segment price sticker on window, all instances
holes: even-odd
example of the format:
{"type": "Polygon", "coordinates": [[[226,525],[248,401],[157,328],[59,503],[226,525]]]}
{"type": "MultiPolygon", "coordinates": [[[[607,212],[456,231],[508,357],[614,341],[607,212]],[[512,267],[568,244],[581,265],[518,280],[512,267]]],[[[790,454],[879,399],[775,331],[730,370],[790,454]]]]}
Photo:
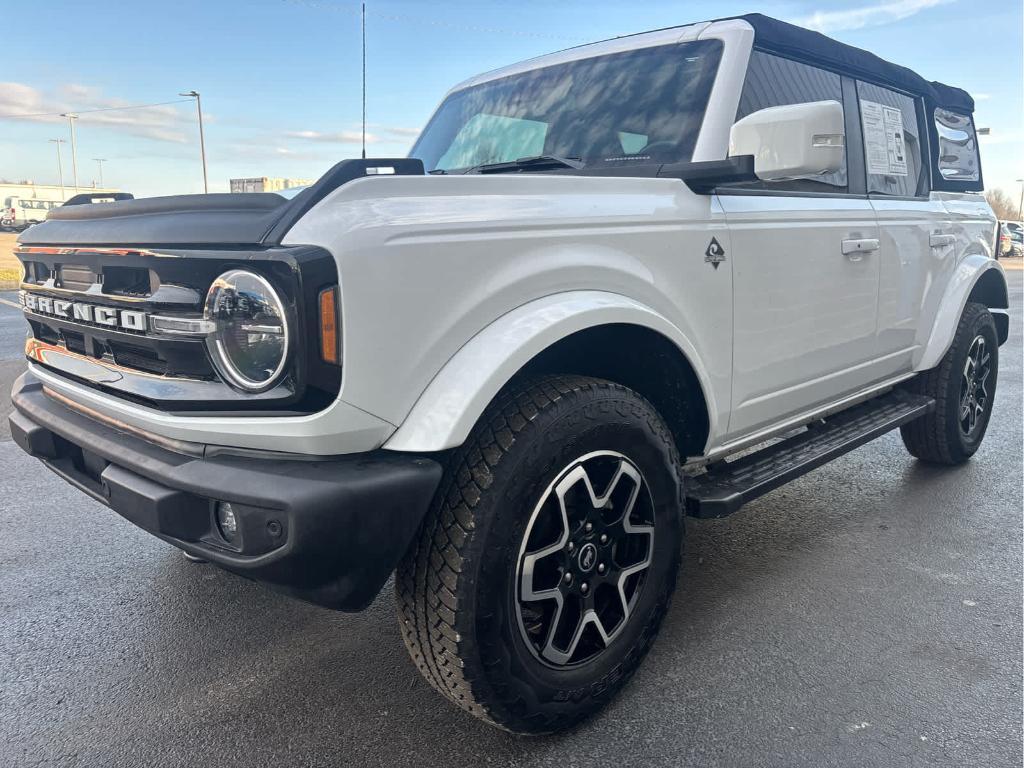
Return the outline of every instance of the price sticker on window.
{"type": "Polygon", "coordinates": [[[907,154],[901,110],[875,102],[862,100],[860,103],[867,170],[869,174],[892,176],[908,176],[907,154]]]}

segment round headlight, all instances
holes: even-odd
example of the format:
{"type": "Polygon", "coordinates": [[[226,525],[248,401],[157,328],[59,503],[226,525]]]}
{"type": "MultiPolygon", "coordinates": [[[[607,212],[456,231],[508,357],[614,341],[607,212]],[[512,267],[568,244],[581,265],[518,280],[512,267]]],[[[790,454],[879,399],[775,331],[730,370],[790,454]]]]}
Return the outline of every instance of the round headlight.
{"type": "Polygon", "coordinates": [[[215,324],[215,330],[207,338],[207,343],[217,369],[228,382],[239,388],[253,392],[265,390],[276,382],[285,368],[289,347],[289,332],[285,307],[281,299],[268,281],[259,275],[243,270],[232,270],[222,274],[212,283],[206,298],[204,317],[215,324]]]}

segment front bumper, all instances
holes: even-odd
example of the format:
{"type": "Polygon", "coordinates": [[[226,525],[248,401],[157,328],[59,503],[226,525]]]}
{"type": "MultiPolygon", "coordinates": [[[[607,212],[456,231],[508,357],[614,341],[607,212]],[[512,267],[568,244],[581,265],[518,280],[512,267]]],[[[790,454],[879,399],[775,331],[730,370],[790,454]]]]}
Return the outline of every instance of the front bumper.
{"type": "Polygon", "coordinates": [[[14,384],[10,422],[13,440],[58,475],[140,527],[191,554],[305,600],[339,610],[360,610],[375,597],[414,537],[441,478],[441,466],[431,459],[383,452],[309,461],[307,457],[281,458],[255,452],[251,455],[225,455],[208,446],[171,440],[159,445],[130,427],[97,420],[63,403],[30,374],[23,374],[14,384]],[[220,500],[232,503],[240,528],[235,543],[227,542],[217,527],[215,507],[220,500]]]}

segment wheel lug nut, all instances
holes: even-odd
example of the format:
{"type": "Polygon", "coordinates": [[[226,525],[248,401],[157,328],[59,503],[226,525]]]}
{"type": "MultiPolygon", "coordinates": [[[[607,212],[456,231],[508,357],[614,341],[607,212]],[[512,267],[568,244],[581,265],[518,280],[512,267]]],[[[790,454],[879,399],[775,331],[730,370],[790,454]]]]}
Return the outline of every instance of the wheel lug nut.
{"type": "Polygon", "coordinates": [[[571,584],[573,577],[571,572],[566,572],[564,575],[564,580],[566,584],[571,584]]]}
{"type": "Polygon", "coordinates": [[[586,582],[582,582],[580,586],[580,590],[583,594],[587,594],[589,590],[589,586],[586,582]]]}
{"type": "Polygon", "coordinates": [[[568,543],[567,550],[570,554],[571,553],[575,550],[575,546],[574,542],[571,541],[568,543]]]}
{"type": "Polygon", "coordinates": [[[593,529],[593,525],[590,521],[585,524],[585,531],[588,533],[592,531],[593,529]]]}
{"type": "Polygon", "coordinates": [[[601,544],[605,544],[608,542],[608,538],[607,534],[601,534],[600,539],[599,539],[601,544]]]}
{"type": "Polygon", "coordinates": [[[597,568],[598,573],[600,574],[604,574],[606,570],[606,568],[605,564],[601,563],[600,563],[597,568]]]}

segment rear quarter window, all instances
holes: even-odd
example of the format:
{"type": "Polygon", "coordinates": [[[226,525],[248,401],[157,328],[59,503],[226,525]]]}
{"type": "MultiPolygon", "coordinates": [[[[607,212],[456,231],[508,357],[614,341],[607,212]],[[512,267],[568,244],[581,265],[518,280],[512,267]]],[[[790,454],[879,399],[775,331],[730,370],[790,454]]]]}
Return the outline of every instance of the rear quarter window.
{"type": "Polygon", "coordinates": [[[980,163],[974,124],[971,116],[963,115],[937,107],[933,114],[938,141],[938,153],[937,164],[939,172],[944,180],[976,182],[980,180],[980,163]]]}

